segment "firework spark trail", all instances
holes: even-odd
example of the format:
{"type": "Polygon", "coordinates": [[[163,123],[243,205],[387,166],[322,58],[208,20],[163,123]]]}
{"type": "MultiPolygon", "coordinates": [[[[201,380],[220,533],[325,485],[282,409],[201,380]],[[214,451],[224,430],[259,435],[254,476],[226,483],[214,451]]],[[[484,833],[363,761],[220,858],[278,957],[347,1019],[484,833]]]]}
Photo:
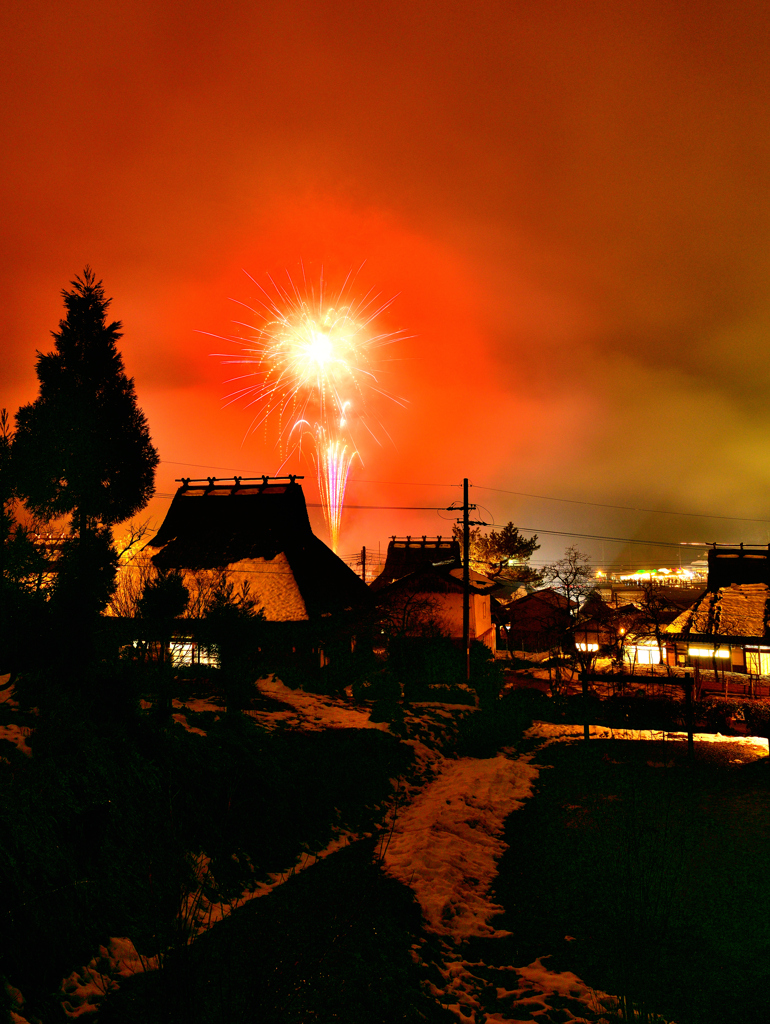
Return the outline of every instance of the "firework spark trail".
{"type": "Polygon", "coordinates": [[[318,436],[316,450],[317,471],[322,505],[330,537],[332,550],[337,551],[346,483],[352,460],[359,453],[350,450],[340,439],[326,440],[322,427],[317,427],[318,436]]]}
{"type": "Polygon", "coordinates": [[[245,399],[258,409],[248,431],[267,430],[271,417],[278,420],[279,473],[293,455],[301,456],[303,437],[311,437],[321,500],[333,550],[337,551],[345,489],[352,461],[359,454],[352,435],[351,417],[377,439],[366,419],[366,392],[371,392],[405,404],[380,386],[371,359],[380,348],[404,337],[403,332],[379,333],[372,327],[374,319],[390,305],[390,301],[377,305],[378,297],[370,292],[354,304],[345,297],[352,278],[350,274],[332,302],[325,301],[323,275],[318,295],[305,284],[304,295],[289,276],[289,288],[281,288],[270,278],[275,298],[251,278],[264,296],[260,310],[245,306],[263,321],[260,327],[238,321],[238,325],[254,333],[248,338],[229,338],[244,350],[238,355],[218,353],[227,363],[257,367],[230,381],[239,385],[227,396],[226,404],[245,399]]]}

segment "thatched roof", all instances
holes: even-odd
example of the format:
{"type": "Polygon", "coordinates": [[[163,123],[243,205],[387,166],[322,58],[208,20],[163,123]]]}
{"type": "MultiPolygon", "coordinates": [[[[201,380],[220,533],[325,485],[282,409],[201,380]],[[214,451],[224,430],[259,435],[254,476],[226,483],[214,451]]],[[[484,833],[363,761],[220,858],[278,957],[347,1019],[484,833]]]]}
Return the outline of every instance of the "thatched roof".
{"type": "Polygon", "coordinates": [[[691,607],[677,617],[667,628],[667,633],[681,639],[740,640],[766,640],[770,635],[770,589],[766,583],[752,583],[742,584],[734,583],[729,586],[719,588],[715,591],[706,591],[691,607]]]}
{"type": "MultiPolygon", "coordinates": [[[[414,592],[443,594],[450,593],[462,594],[464,589],[462,567],[449,565],[433,565],[428,562],[413,572],[401,577],[389,584],[383,584],[378,588],[377,601],[387,600],[389,594],[403,590],[414,592]]],[[[502,590],[497,582],[473,570],[469,570],[469,593],[480,595],[491,595],[502,590]]]]}
{"type": "Polygon", "coordinates": [[[461,563],[460,543],[452,538],[436,537],[408,537],[402,538],[393,537],[388,545],[385,567],[381,573],[371,584],[372,590],[376,591],[400,579],[429,566],[445,564],[458,567],[461,563]]]}
{"type": "Polygon", "coordinates": [[[322,617],[369,603],[369,590],[362,580],[312,532],[301,486],[292,478],[281,480],[265,478],[262,483],[240,482],[182,483],[158,532],[146,547],[158,568],[229,570],[236,579],[247,579],[270,622],[322,617]]]}
{"type": "Polygon", "coordinates": [[[690,641],[695,640],[714,642],[766,642],[770,637],[770,547],[740,546],[720,547],[714,544],[708,551],[708,589],[667,627],[669,637],[690,641]]]}

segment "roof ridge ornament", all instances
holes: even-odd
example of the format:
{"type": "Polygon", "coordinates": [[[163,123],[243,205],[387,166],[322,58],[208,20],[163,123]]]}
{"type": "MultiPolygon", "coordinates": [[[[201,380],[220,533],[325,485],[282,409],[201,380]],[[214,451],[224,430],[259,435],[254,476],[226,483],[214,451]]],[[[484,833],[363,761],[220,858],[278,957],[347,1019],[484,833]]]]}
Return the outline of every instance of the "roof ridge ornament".
{"type": "Polygon", "coordinates": [[[252,477],[235,476],[226,478],[219,478],[211,476],[203,478],[192,478],[188,477],[176,478],[175,482],[182,484],[185,490],[192,484],[207,484],[209,488],[219,485],[226,487],[241,487],[245,483],[257,481],[261,481],[263,486],[271,483],[287,481],[292,484],[299,480],[303,480],[304,476],[293,474],[285,476],[275,476],[263,475],[252,477]]]}

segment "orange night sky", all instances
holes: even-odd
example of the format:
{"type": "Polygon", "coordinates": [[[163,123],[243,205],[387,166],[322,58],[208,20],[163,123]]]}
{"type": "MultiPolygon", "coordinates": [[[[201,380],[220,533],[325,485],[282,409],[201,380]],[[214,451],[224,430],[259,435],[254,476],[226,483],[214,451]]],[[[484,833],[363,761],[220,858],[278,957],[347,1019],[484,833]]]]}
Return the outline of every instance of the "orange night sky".
{"type": "MultiPolygon", "coordinates": [[[[408,400],[406,407],[378,403],[382,446],[364,441],[347,490],[349,504],[447,506],[469,476],[482,519],[536,529],[660,541],[769,541],[770,321],[770,9],[765,3],[698,0],[463,0],[270,0],[217,3],[130,0],[3,0],[0,70],[3,92],[2,403],[12,412],[36,396],[35,350],[48,350],[62,310],[60,291],[89,262],[114,298],[111,313],[125,323],[122,351],[162,460],[151,513],[159,524],[178,476],[274,473],[279,459],[270,438],[246,434],[253,414],[242,402],[223,409],[230,369],[211,355],[258,292],[249,278],[326,277],[332,286],[362,264],[357,285],[395,299],[378,324],[408,336],[389,347],[379,368],[382,385],[408,400]]],[[[435,511],[350,511],[343,517],[342,556],[400,534],[450,532],[435,511]]],[[[677,562],[678,551],[577,538],[575,542],[596,560],[677,562]]],[[[571,537],[542,534],[541,560],[559,557],[571,537]]],[[[289,467],[305,476],[308,501],[318,501],[313,465],[289,467]]]]}

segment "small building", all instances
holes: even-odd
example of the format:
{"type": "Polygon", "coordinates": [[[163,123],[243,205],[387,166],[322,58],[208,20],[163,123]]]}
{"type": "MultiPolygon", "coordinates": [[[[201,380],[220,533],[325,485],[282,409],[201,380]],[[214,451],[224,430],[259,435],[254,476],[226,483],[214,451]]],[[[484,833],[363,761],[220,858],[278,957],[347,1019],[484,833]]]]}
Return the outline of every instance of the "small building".
{"type": "MultiPolygon", "coordinates": [[[[224,572],[237,589],[243,587],[262,609],[272,643],[287,653],[312,653],[318,664],[325,665],[329,647],[340,634],[352,629],[358,615],[372,604],[369,589],[356,573],[312,533],[302,488],[295,477],[265,478],[182,480],[159,531],[145,548],[156,568],[181,570],[192,588],[205,578],[224,572]]],[[[194,659],[194,619],[187,619],[189,637],[179,637],[179,643],[187,643],[194,659]]]]}
{"type": "Polygon", "coordinates": [[[508,646],[510,651],[541,652],[555,649],[560,647],[572,623],[570,603],[566,596],[553,588],[546,588],[521,597],[506,606],[504,627],[508,646]]]}
{"type": "MultiPolygon", "coordinates": [[[[455,559],[446,564],[424,563],[419,569],[378,588],[376,596],[378,606],[386,611],[403,635],[417,637],[441,633],[460,643],[463,638],[463,610],[464,592],[463,569],[455,559]]],[[[496,582],[470,569],[469,574],[469,638],[479,640],[494,651],[496,644],[491,609],[492,594],[499,587],[496,582]]]]}
{"type": "Polygon", "coordinates": [[[632,669],[637,666],[654,666],[669,661],[667,638],[667,628],[692,602],[694,596],[699,596],[700,591],[694,595],[687,588],[671,588],[656,586],[646,589],[638,601],[611,610],[610,620],[614,623],[624,662],[632,669]]]}
{"type": "Polygon", "coordinates": [[[770,550],[765,547],[721,547],[714,545],[708,552],[708,589],[666,628],[670,663],[682,665],[700,665],[705,668],[720,667],[730,671],[755,675],[770,675],[770,625],[768,621],[770,594],[770,550]]]}

